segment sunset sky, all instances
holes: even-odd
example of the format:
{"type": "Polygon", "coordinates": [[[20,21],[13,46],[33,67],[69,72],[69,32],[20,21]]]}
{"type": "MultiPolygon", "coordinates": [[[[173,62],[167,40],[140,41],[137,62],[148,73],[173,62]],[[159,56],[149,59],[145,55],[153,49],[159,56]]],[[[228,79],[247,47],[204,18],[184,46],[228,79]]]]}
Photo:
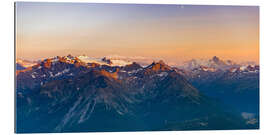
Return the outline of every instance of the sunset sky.
{"type": "Polygon", "coordinates": [[[68,54],[79,55],[83,54],[94,57],[100,57],[108,55],[135,56],[139,56],[153,58],[159,58],[171,62],[180,62],[195,58],[209,58],[216,56],[226,59],[230,59],[238,62],[245,61],[252,61],[259,62],[259,7],[255,6],[214,6],[172,5],[151,5],[129,4],[101,4],[79,3],[42,3],[16,2],[16,53],[18,58],[21,58],[33,60],[55,56],[63,56],[68,54]]]}

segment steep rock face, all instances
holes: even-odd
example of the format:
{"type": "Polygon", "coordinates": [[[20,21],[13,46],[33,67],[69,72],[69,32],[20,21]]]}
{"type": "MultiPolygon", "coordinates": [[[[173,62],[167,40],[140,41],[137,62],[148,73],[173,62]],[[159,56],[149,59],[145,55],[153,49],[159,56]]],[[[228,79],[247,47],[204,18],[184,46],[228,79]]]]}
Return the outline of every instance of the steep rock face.
{"type": "Polygon", "coordinates": [[[194,87],[180,74],[174,69],[170,67],[163,62],[155,62],[144,68],[134,63],[125,67],[95,66],[93,67],[77,60],[80,66],[75,66],[76,60],[68,59],[51,60],[49,68],[45,66],[43,62],[39,65],[32,67],[32,69],[21,73],[17,75],[17,112],[16,110],[17,120],[16,132],[63,132],[96,131],[131,131],[174,130],[197,129],[235,129],[248,128],[242,118],[237,114],[227,112],[223,110],[222,104],[204,95],[194,87]],[[224,125],[217,125],[221,120],[224,125]]]}
{"type": "Polygon", "coordinates": [[[147,69],[155,71],[163,70],[162,71],[168,70],[172,69],[167,65],[161,60],[162,61],[156,62],[158,63],[154,62],[150,65],[147,67],[147,69]]]}

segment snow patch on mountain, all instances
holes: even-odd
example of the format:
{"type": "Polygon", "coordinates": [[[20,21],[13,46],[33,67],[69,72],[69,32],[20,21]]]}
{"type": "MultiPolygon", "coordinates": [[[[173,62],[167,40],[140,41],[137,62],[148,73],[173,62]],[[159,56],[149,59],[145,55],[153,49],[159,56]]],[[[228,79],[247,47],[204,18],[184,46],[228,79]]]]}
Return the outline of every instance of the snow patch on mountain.
{"type": "Polygon", "coordinates": [[[158,77],[165,77],[169,74],[166,72],[162,72],[156,75],[160,76],[158,77]]]}
{"type": "Polygon", "coordinates": [[[58,72],[58,73],[54,75],[54,77],[59,76],[70,71],[70,69],[65,69],[61,72],[58,72]]]}
{"type": "Polygon", "coordinates": [[[78,58],[82,61],[86,63],[96,63],[101,65],[116,66],[127,66],[125,65],[133,64],[131,63],[133,62],[119,59],[111,59],[106,57],[102,58],[98,58],[90,57],[83,55],[84,56],[80,56],[76,57],[78,58]],[[108,62],[109,61],[111,62],[108,62]]]}
{"type": "Polygon", "coordinates": [[[103,61],[99,58],[89,57],[84,55],[82,56],[78,56],[78,58],[82,61],[86,63],[96,63],[102,65],[109,65],[103,61]]]}
{"type": "Polygon", "coordinates": [[[199,69],[200,68],[201,70],[214,72],[214,71],[219,69],[221,70],[225,70],[229,69],[233,67],[239,67],[239,64],[236,63],[230,60],[223,60],[216,56],[215,56],[210,59],[193,59],[189,61],[184,62],[180,68],[185,69],[191,70],[195,69],[199,69]]]}
{"type": "Polygon", "coordinates": [[[135,62],[139,64],[144,67],[152,63],[154,61],[159,59],[155,59],[141,56],[129,56],[113,55],[109,55],[105,56],[105,57],[113,61],[114,60],[119,60],[129,62],[135,62]]]}

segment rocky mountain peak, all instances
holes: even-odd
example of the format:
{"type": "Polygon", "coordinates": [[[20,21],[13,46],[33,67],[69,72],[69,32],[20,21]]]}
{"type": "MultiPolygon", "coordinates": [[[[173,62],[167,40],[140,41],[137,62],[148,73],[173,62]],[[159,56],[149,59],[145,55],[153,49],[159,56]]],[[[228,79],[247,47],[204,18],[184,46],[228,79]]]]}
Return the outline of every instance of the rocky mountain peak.
{"type": "Polygon", "coordinates": [[[216,63],[217,63],[221,60],[216,56],[213,56],[212,60],[216,63]]]}
{"type": "Polygon", "coordinates": [[[159,71],[159,70],[163,71],[167,70],[171,70],[171,67],[165,64],[165,62],[164,62],[161,60],[157,62],[154,62],[146,68],[153,70],[154,71],[159,71]]]}
{"type": "Polygon", "coordinates": [[[105,57],[101,59],[103,60],[102,61],[110,65],[111,63],[112,65],[112,61],[109,59],[105,57]]]}

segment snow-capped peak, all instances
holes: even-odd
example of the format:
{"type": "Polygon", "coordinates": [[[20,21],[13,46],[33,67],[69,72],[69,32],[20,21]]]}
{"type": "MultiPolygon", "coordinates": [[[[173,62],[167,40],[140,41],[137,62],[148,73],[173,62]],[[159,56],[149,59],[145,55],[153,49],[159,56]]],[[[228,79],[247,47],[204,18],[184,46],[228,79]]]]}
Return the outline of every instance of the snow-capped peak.
{"type": "Polygon", "coordinates": [[[99,58],[89,57],[85,55],[81,55],[83,56],[78,56],[77,58],[86,63],[96,63],[102,65],[117,66],[125,66],[131,64],[132,64],[132,62],[119,59],[108,59],[107,57],[99,58]]]}
{"type": "Polygon", "coordinates": [[[218,70],[216,69],[226,70],[232,68],[230,67],[234,67],[238,66],[237,64],[230,60],[227,60],[225,61],[216,56],[212,57],[213,58],[206,60],[208,59],[193,59],[189,61],[185,62],[184,63],[181,67],[185,69],[187,69],[191,70],[203,67],[205,67],[212,70],[218,70]]]}
{"type": "Polygon", "coordinates": [[[243,66],[231,68],[230,71],[230,72],[234,72],[249,73],[258,73],[259,71],[259,65],[241,65],[243,66]]]}

